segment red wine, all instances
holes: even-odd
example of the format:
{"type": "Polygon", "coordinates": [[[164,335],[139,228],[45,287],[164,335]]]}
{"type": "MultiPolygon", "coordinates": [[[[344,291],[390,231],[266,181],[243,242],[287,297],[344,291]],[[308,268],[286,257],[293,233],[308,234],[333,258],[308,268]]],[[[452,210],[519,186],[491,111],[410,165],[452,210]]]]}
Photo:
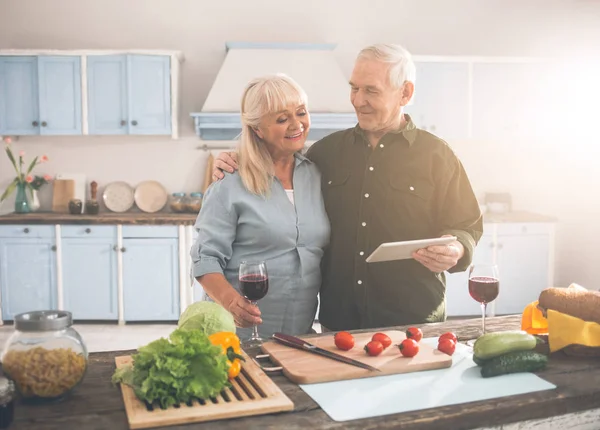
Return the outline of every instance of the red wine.
{"type": "Polygon", "coordinates": [[[267,294],[268,290],[268,278],[263,275],[245,275],[240,278],[240,287],[242,292],[246,298],[252,301],[260,300],[267,294]]]}
{"type": "Polygon", "coordinates": [[[499,281],[497,278],[485,276],[477,276],[469,279],[469,292],[473,299],[481,303],[487,304],[497,298],[499,291],[499,281]]]}

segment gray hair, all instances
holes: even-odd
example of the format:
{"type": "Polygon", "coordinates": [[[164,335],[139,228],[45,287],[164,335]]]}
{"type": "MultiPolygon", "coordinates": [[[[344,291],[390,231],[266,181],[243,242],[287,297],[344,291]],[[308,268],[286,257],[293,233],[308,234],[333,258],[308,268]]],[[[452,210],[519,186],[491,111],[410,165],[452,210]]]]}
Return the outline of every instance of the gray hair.
{"type": "Polygon", "coordinates": [[[366,59],[379,61],[390,64],[388,75],[390,83],[394,88],[399,88],[407,81],[414,83],[416,78],[416,68],[409,51],[397,44],[375,44],[362,49],[358,54],[357,59],[366,59]]]}

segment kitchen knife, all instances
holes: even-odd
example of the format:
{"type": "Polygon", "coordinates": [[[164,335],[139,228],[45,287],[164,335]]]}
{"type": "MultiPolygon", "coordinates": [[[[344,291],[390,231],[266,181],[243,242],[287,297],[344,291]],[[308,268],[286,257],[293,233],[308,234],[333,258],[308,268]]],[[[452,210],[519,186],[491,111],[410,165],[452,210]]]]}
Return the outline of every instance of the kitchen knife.
{"type": "Polygon", "coordinates": [[[294,336],[281,333],[274,333],[272,336],[273,339],[287,346],[314,353],[331,359],[372,371],[379,371],[381,370],[361,362],[330,351],[319,347],[294,336]]]}

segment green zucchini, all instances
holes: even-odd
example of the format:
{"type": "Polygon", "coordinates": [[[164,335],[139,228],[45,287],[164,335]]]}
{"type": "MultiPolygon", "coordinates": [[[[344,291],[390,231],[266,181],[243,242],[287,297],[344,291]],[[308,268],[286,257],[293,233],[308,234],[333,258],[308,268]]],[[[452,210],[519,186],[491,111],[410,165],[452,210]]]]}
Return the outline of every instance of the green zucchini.
{"type": "Polygon", "coordinates": [[[536,339],[533,335],[520,331],[506,331],[502,332],[487,333],[477,339],[473,347],[473,354],[484,361],[510,352],[519,351],[526,351],[534,349],[537,343],[536,339]]]}
{"type": "Polygon", "coordinates": [[[531,351],[518,351],[508,353],[494,358],[486,362],[481,368],[481,375],[485,378],[514,373],[529,372],[540,370],[546,367],[548,359],[547,355],[531,351]]]}
{"type": "Polygon", "coordinates": [[[476,365],[481,366],[482,366],[490,360],[488,360],[482,359],[474,354],[472,358],[476,365]]]}

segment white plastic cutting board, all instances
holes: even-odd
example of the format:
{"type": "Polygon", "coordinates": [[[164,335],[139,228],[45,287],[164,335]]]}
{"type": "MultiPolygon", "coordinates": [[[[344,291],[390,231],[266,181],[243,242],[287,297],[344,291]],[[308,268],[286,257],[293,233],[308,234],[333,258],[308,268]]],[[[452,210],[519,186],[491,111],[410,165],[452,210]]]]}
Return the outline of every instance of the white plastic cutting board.
{"type": "MultiPolygon", "coordinates": [[[[483,379],[480,374],[480,369],[471,359],[472,353],[470,348],[459,343],[453,356],[453,363],[450,368],[388,376],[305,385],[299,385],[334,421],[345,421],[399,413],[515,395],[557,388],[556,386],[531,373],[521,373],[483,379]]],[[[421,340],[437,348],[437,338],[428,338],[421,340]]]]}

